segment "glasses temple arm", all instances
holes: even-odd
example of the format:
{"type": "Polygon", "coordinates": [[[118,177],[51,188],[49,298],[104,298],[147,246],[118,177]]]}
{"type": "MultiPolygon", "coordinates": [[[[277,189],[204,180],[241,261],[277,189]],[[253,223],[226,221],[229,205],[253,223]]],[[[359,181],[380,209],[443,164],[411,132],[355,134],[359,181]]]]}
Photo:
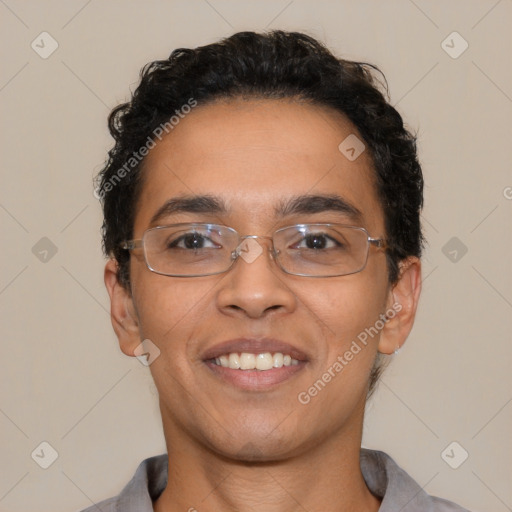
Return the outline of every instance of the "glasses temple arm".
{"type": "Polygon", "coordinates": [[[376,247],[384,250],[390,248],[390,246],[385,239],[379,238],[378,239],[368,237],[368,242],[376,247]]]}
{"type": "Polygon", "coordinates": [[[120,243],[119,246],[121,249],[128,250],[132,250],[137,248],[142,247],[142,239],[134,239],[130,240],[126,240],[120,243]]]}

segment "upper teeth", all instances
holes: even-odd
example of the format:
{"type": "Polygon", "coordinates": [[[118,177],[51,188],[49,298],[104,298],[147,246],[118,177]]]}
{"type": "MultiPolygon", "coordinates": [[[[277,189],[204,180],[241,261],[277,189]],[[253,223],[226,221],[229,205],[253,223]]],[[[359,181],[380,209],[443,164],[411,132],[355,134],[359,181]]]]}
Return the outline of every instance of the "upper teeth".
{"type": "Polygon", "coordinates": [[[232,369],[251,370],[255,369],[260,370],[269,370],[273,368],[279,368],[283,366],[298,365],[299,361],[291,357],[290,355],[277,352],[273,354],[269,352],[256,354],[255,353],[231,353],[215,358],[215,364],[232,369]]]}

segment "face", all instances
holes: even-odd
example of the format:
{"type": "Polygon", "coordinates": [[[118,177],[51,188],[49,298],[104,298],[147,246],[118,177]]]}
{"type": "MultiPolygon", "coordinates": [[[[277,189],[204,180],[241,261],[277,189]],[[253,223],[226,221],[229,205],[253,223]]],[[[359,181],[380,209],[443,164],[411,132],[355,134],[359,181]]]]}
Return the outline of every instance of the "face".
{"type": "MultiPolygon", "coordinates": [[[[161,354],[150,366],[159,394],[164,427],[168,437],[202,446],[224,456],[245,459],[283,459],[336,439],[356,437],[361,425],[370,372],[378,349],[391,352],[405,337],[403,326],[397,328],[398,315],[383,326],[382,317],[396,301],[396,288],[389,286],[385,253],[371,246],[365,270],[351,275],[315,278],[285,274],[271,257],[267,239],[255,239],[264,250],[253,262],[239,258],[228,272],[204,277],[169,277],[150,272],[140,249],[131,251],[131,295],[115,284],[112,277],[106,278],[112,300],[114,325],[124,352],[131,355],[141,340],[148,339],[157,346],[161,354]],[[281,353],[299,362],[268,370],[237,370],[217,364],[214,358],[231,354],[281,353]],[[377,325],[379,332],[362,341],[364,331],[377,325]]],[[[281,227],[302,223],[338,223],[364,227],[373,238],[385,238],[384,219],[374,184],[372,165],[368,150],[352,161],[337,148],[351,133],[362,139],[353,125],[342,115],[328,109],[287,100],[254,100],[220,102],[196,107],[146,156],[143,183],[136,211],[134,238],[141,238],[145,230],[154,226],[188,222],[215,223],[232,227],[242,235],[270,235],[281,227]],[[152,221],[155,214],[169,199],[208,195],[226,208],[208,212],[196,207],[186,211],[174,211],[152,221]],[[299,196],[336,196],[353,210],[324,207],[279,213],[279,208],[299,196]]]]}

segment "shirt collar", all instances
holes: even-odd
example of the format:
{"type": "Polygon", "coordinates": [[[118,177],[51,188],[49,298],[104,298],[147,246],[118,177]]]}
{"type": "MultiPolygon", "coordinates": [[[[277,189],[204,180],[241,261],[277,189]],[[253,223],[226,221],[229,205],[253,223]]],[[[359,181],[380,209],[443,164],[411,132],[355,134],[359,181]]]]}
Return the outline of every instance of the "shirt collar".
{"type": "MultiPolygon", "coordinates": [[[[387,453],[362,448],[360,455],[361,470],[366,483],[371,492],[383,500],[378,512],[428,512],[434,510],[433,501],[413,479],[393,461],[387,453]]],[[[116,500],[116,511],[121,512],[135,511],[140,512],[153,512],[153,501],[157,499],[165,488],[167,482],[168,468],[168,458],[165,454],[146,459],[139,466],[133,478],[126,486],[116,500]]]]}

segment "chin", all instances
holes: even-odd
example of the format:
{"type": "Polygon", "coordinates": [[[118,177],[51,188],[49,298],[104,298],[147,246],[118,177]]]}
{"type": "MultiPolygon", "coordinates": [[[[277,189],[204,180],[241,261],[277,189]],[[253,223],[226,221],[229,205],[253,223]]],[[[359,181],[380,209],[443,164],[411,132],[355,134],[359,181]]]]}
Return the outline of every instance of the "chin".
{"type": "Polygon", "coordinates": [[[223,436],[223,439],[210,439],[210,445],[214,452],[224,458],[244,462],[275,462],[285,460],[295,456],[307,450],[309,446],[315,444],[313,440],[299,437],[296,429],[289,430],[281,428],[269,424],[265,425],[266,429],[262,429],[262,424],[257,425],[261,429],[255,433],[254,424],[243,427],[239,425],[228,430],[232,435],[223,436]]]}
{"type": "Polygon", "coordinates": [[[221,456],[229,459],[249,463],[258,462],[265,463],[274,462],[286,459],[290,456],[290,450],[284,447],[282,443],[278,443],[268,439],[251,440],[241,444],[241,448],[235,451],[231,450],[222,451],[221,456]]]}

